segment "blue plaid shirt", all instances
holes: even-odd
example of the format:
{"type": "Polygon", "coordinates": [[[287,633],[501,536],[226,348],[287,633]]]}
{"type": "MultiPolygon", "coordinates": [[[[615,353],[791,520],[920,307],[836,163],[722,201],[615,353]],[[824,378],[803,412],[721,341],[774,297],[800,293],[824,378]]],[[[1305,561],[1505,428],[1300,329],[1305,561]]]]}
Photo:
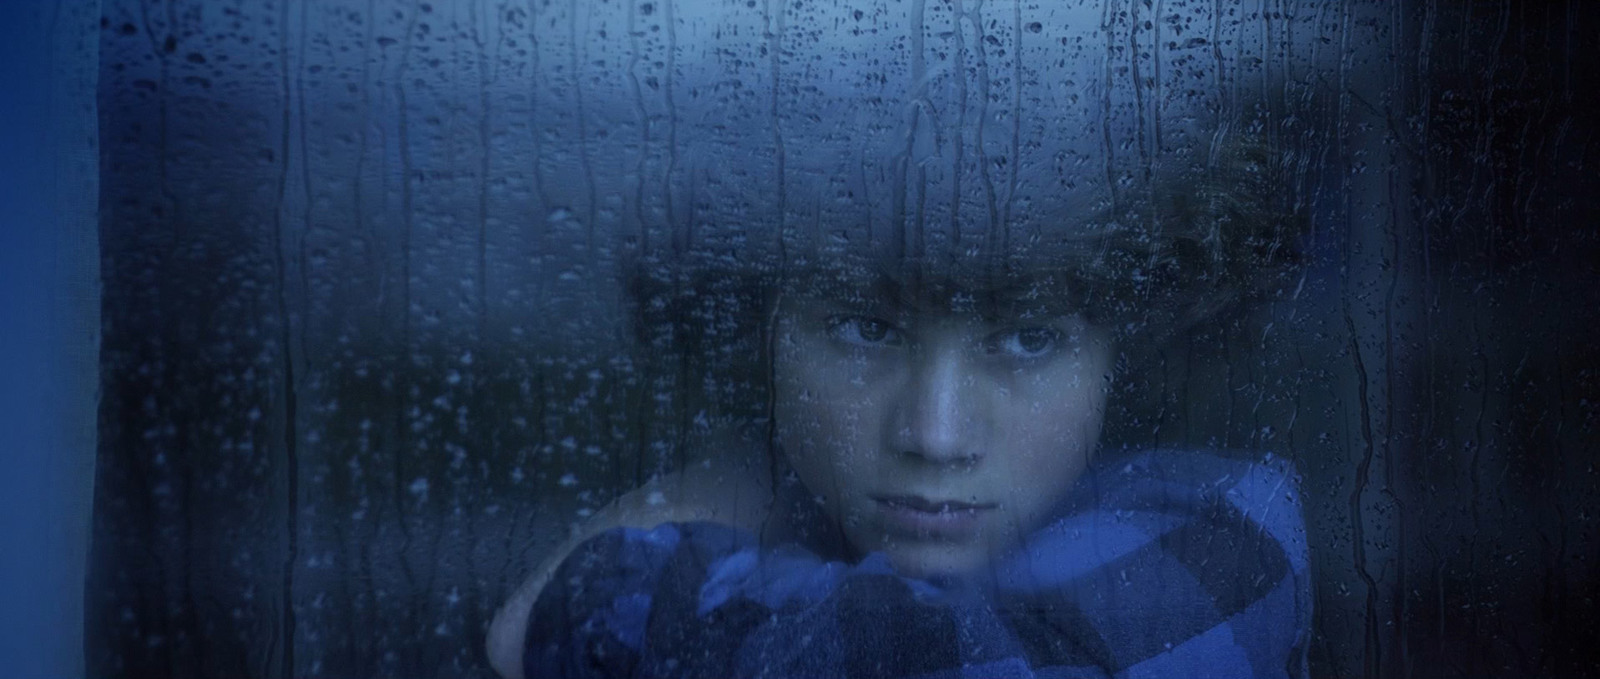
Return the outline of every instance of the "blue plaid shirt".
{"type": "Polygon", "coordinates": [[[531,612],[524,661],[528,678],[704,677],[865,678],[1305,677],[1311,608],[1306,540],[1293,466],[1280,459],[1238,460],[1195,452],[1153,451],[1105,462],[1083,476],[1056,518],[999,561],[986,583],[932,582],[899,576],[880,553],[855,562],[829,561],[793,545],[763,549],[752,534],[713,523],[664,524],[651,530],[618,528],[586,542],[563,562],[531,612]]]}

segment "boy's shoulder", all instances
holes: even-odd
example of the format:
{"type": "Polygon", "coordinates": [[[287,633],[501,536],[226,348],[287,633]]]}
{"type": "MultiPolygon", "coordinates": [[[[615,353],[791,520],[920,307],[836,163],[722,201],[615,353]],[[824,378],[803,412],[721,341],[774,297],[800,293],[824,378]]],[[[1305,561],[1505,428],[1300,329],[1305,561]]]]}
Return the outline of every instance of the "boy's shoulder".
{"type": "MultiPolygon", "coordinates": [[[[1072,507],[1115,506],[1122,503],[1170,505],[1174,512],[1187,505],[1219,501],[1242,512],[1263,513],[1278,509],[1298,517],[1300,501],[1300,475],[1293,460],[1271,452],[1158,448],[1116,452],[1099,458],[1078,481],[1070,502],[1072,507]]],[[[1260,519],[1276,524],[1264,513],[1260,519]]]]}
{"type": "Polygon", "coordinates": [[[1270,452],[1218,451],[1172,449],[1155,449],[1121,460],[1117,470],[1124,476],[1120,485],[1136,488],[1157,485],[1166,493],[1186,498],[1192,504],[1204,505],[1217,502],[1269,533],[1293,551],[1305,551],[1300,472],[1292,459],[1270,452]]]}
{"type": "Polygon", "coordinates": [[[1033,537],[998,569],[1002,587],[1027,596],[1041,592],[1068,593],[1101,638],[1125,640],[1118,648],[1122,668],[1136,664],[1153,675],[1188,675],[1180,659],[1192,666],[1216,667],[1228,653],[1250,667],[1248,676],[1305,676],[1312,612],[1309,545],[1301,506],[1300,477],[1292,460],[1270,453],[1168,449],[1155,449],[1106,456],[1081,478],[1066,511],[1033,537]],[[1149,635],[1149,616],[1158,610],[1168,623],[1161,634],[1149,635]]]}
{"type": "MultiPolygon", "coordinates": [[[[1100,458],[1079,478],[1051,524],[1036,533],[1028,543],[1059,542],[1067,532],[1083,540],[1152,543],[1191,554],[1259,544],[1254,553],[1281,555],[1282,570],[1302,574],[1309,566],[1308,544],[1301,505],[1300,477],[1293,460],[1273,453],[1215,450],[1171,449],[1121,451],[1100,458]]],[[[1062,553],[1075,550],[1057,544],[1046,551],[1062,553]]],[[[1095,551],[1103,558],[1107,551],[1100,549],[1095,551]]]]}

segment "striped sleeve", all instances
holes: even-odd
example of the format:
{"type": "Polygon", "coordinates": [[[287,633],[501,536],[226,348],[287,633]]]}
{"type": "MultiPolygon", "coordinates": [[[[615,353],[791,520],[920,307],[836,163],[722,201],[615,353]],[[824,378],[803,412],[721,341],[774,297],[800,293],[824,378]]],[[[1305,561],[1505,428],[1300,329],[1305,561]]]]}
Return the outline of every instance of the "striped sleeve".
{"type": "Polygon", "coordinates": [[[1293,467],[1278,459],[1238,460],[1190,452],[1149,452],[1123,460],[1080,485],[1079,507],[1037,534],[1002,568],[1002,611],[1037,669],[1058,666],[1064,659],[1046,652],[1052,646],[1036,638],[1041,622],[1074,621],[1082,648],[1097,649],[1097,661],[1116,677],[1171,676],[1303,677],[1310,618],[1309,560],[1293,467]]]}
{"type": "Polygon", "coordinates": [[[711,523],[667,524],[648,531],[620,528],[587,542],[563,564],[533,609],[525,653],[527,677],[859,677],[872,679],[1006,677],[1304,677],[1311,616],[1309,560],[1293,467],[1280,459],[1239,460],[1199,453],[1157,451],[1121,458],[1084,476],[1058,517],[998,564],[991,587],[965,590],[958,580],[943,586],[896,575],[883,554],[872,554],[857,563],[830,562],[792,546],[762,550],[750,534],[711,523]]]}
{"type": "Polygon", "coordinates": [[[755,538],[749,534],[720,524],[698,522],[663,524],[652,529],[615,528],[586,541],[565,560],[542,591],[531,612],[524,647],[524,674],[531,679],[612,679],[641,676],[701,676],[684,669],[713,670],[727,667],[744,634],[769,613],[752,606],[730,605],[708,613],[698,613],[696,599],[710,567],[728,555],[753,549],[755,538]]]}

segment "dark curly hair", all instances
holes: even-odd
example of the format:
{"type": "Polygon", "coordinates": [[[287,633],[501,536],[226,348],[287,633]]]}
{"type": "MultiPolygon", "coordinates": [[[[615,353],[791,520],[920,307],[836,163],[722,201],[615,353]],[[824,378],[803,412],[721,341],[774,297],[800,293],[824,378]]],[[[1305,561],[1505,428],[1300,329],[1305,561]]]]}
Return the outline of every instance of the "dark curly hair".
{"type": "Polygon", "coordinates": [[[1137,169],[1093,208],[1078,214],[1044,215],[1048,226],[1029,233],[997,233],[962,248],[912,248],[901,242],[867,244],[839,241],[792,246],[780,234],[778,247],[765,252],[732,244],[667,252],[636,252],[623,265],[632,303],[632,324],[647,362],[675,366],[688,410],[732,417],[761,417],[754,404],[764,400],[764,332],[778,295],[801,288],[826,294],[849,295],[876,284],[915,303],[938,303],[958,292],[993,309],[1023,297],[1052,300],[1055,306],[1112,331],[1125,353],[1151,350],[1188,329],[1290,288],[1302,263],[1307,224],[1290,153],[1268,142],[1258,129],[1241,126],[1238,130],[1218,130],[1203,160],[1137,169]]]}

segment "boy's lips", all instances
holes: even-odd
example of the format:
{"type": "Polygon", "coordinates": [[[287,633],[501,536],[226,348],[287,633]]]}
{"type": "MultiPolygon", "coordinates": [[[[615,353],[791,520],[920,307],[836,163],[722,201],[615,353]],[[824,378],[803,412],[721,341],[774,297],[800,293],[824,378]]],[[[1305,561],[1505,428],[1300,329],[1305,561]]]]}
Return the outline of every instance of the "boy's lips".
{"type": "Polygon", "coordinates": [[[935,500],[915,495],[880,495],[873,497],[880,509],[887,531],[905,537],[962,540],[973,537],[984,513],[997,507],[996,503],[983,503],[953,500],[935,500]]]}
{"type": "Polygon", "coordinates": [[[956,500],[932,500],[921,496],[909,495],[876,495],[872,498],[881,504],[930,513],[989,509],[996,508],[996,503],[981,503],[956,500]]]}

